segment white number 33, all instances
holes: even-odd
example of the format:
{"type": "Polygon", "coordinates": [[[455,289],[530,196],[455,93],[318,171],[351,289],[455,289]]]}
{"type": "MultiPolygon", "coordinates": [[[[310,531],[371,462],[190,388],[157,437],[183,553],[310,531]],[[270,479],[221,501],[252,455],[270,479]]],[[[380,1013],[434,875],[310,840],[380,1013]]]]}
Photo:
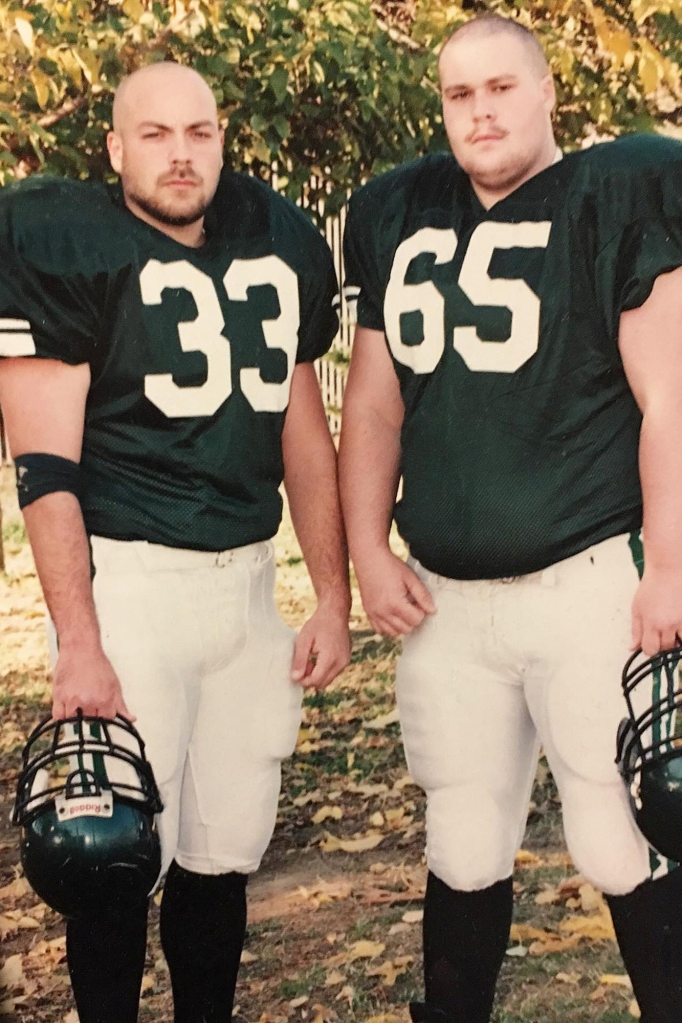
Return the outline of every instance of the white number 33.
{"type": "MultiPolygon", "coordinates": [[[[196,319],[178,324],[178,334],[182,350],[203,352],[207,362],[207,378],[201,385],[183,386],[176,384],[171,373],[148,374],[145,378],[145,396],[170,418],[212,416],[232,393],[231,345],[224,333],[225,323],[213,281],[201,270],[184,260],[168,263],[150,260],[141,272],[140,281],[142,299],[145,305],[160,305],[164,289],[184,289],[192,295],[197,308],[196,319]]],[[[249,287],[268,284],[276,288],[280,309],[279,317],[263,321],[262,327],[266,346],[285,351],[287,359],[286,379],[278,383],[264,382],[257,367],[245,367],[240,370],[239,382],[241,390],[255,411],[282,412],[287,407],[298,342],[299,314],[298,283],[296,275],[278,256],[270,255],[256,259],[233,261],[222,280],[229,300],[247,301],[249,287]]]]}

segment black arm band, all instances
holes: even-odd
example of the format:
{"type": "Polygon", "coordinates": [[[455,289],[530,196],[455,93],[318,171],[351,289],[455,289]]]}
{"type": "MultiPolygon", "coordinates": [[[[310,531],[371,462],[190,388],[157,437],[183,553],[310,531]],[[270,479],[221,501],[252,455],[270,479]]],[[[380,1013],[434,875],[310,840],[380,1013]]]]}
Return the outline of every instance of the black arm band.
{"type": "Polygon", "coordinates": [[[80,486],[81,474],[80,465],[73,460],[46,453],[29,453],[16,457],[15,464],[17,488],[20,509],[23,509],[39,498],[54,492],[70,492],[80,499],[80,486]]]}

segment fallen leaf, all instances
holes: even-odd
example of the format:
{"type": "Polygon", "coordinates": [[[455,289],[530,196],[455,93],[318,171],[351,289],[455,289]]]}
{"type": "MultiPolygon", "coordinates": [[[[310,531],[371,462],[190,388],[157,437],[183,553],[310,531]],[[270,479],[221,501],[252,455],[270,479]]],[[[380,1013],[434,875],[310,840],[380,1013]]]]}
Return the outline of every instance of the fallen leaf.
{"type": "Polygon", "coordinates": [[[79,1018],[76,1010],[71,1010],[63,1019],[63,1023],[79,1023],[79,1018]]]}
{"type": "Polygon", "coordinates": [[[8,957],[0,971],[0,989],[4,988],[10,990],[25,986],[26,980],[23,970],[21,954],[16,954],[8,957]]]}
{"type": "Polygon", "coordinates": [[[145,974],[143,977],[141,987],[141,994],[144,995],[148,991],[152,990],[155,986],[156,982],[156,978],[150,974],[145,974]]]}
{"type": "Polygon", "coordinates": [[[630,977],[626,974],[621,975],[609,974],[605,974],[600,977],[600,984],[606,986],[622,986],[632,991],[632,983],[630,977]]]}
{"type": "Polygon", "coordinates": [[[580,901],[582,912],[589,913],[599,910],[604,904],[603,896],[591,884],[587,883],[580,887],[579,892],[580,901]]]}
{"type": "Polygon", "coordinates": [[[518,867],[534,867],[543,865],[543,859],[528,850],[522,849],[517,852],[515,859],[515,865],[518,867]]]}
{"type": "Polygon", "coordinates": [[[385,819],[383,815],[379,810],[371,815],[370,820],[370,824],[374,827],[383,827],[385,823],[385,819]]]}
{"type": "Polygon", "coordinates": [[[337,970],[331,970],[327,975],[325,979],[324,983],[326,987],[330,987],[344,982],[346,977],[337,970]]]}
{"type": "Polygon", "coordinates": [[[295,1009],[300,1007],[305,1004],[309,1001],[309,997],[305,995],[299,997],[288,1002],[289,1008],[295,1009]]]}
{"type": "Polygon", "coordinates": [[[573,984],[577,984],[581,979],[581,974],[575,972],[571,973],[560,972],[555,975],[555,980],[556,980],[562,983],[573,984]]]}
{"type": "Polygon", "coordinates": [[[424,910],[411,910],[403,914],[402,921],[407,924],[413,924],[421,922],[424,916],[424,910]]]}
{"type": "Polygon", "coordinates": [[[388,935],[391,936],[398,934],[407,932],[411,929],[409,924],[404,923],[395,923],[389,928],[388,935]]]}
{"type": "Polygon", "coordinates": [[[535,940],[543,941],[548,940],[553,936],[548,931],[540,929],[528,924],[512,924],[510,931],[510,940],[520,942],[535,940]]]}
{"type": "Polygon", "coordinates": [[[243,948],[240,958],[240,963],[252,963],[258,961],[258,956],[251,952],[243,948]]]}
{"type": "Polygon", "coordinates": [[[528,948],[522,945],[518,945],[506,949],[505,955],[512,957],[525,957],[528,953],[528,948]]]}
{"type": "Polygon", "coordinates": [[[535,904],[542,905],[554,904],[561,901],[561,896],[557,888],[547,888],[537,894],[534,900],[535,904]]]}
{"type": "Polygon", "coordinates": [[[317,825],[330,818],[336,820],[340,820],[343,816],[343,811],[341,807],[325,805],[316,812],[311,819],[312,823],[317,825]]]}
{"type": "Polygon", "coordinates": [[[384,840],[386,836],[381,834],[372,834],[350,839],[340,839],[327,833],[326,839],[320,844],[320,849],[324,852],[329,852],[342,851],[350,853],[367,851],[375,848],[384,840]]]}
{"type": "Polygon", "coordinates": [[[391,725],[399,722],[398,708],[395,708],[387,713],[374,718],[368,721],[363,721],[363,727],[366,729],[377,730],[382,730],[391,725]]]}
{"type": "Polygon", "coordinates": [[[637,1002],[634,998],[630,1003],[628,1007],[628,1011],[630,1015],[637,1019],[641,1019],[641,1011],[637,1002]]]}
{"type": "Polygon", "coordinates": [[[377,942],[366,940],[361,940],[352,944],[347,952],[346,962],[351,963],[358,959],[365,958],[373,958],[383,953],[385,949],[385,944],[381,942],[377,942]]]}
{"type": "Polygon", "coordinates": [[[572,935],[566,938],[562,938],[557,935],[550,935],[548,939],[543,941],[533,941],[529,947],[529,953],[532,955],[543,955],[566,951],[575,948],[579,943],[581,939],[579,935],[572,935]]]}

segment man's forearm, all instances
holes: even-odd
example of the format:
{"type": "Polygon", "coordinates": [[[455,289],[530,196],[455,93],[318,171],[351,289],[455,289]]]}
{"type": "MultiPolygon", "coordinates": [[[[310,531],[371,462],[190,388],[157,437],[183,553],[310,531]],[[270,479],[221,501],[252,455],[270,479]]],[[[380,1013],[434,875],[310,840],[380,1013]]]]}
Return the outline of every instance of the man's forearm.
{"type": "Polygon", "coordinates": [[[350,596],[347,547],[339,500],[335,449],[329,436],[313,437],[309,437],[304,450],[299,446],[295,458],[288,461],[284,480],[293,524],[319,604],[336,608],[345,614],[350,607],[350,596]]]}
{"type": "Polygon", "coordinates": [[[387,547],[400,471],[401,444],[399,430],[369,408],[362,408],[357,406],[348,410],[339,453],[339,475],[342,506],[352,561],[357,567],[381,550],[387,547]]]}
{"type": "Polygon", "coordinates": [[[656,571],[682,571],[682,446],[679,439],[682,434],[682,403],[676,400],[673,408],[651,407],[645,411],[640,438],[639,458],[644,510],[643,526],[646,566],[656,571]]]}
{"type": "Polygon", "coordinates": [[[80,507],[77,499],[70,493],[60,492],[47,495],[24,508],[24,519],[45,599],[61,645],[70,644],[94,645],[99,643],[100,638],[91,585],[89,548],[80,507]]]}

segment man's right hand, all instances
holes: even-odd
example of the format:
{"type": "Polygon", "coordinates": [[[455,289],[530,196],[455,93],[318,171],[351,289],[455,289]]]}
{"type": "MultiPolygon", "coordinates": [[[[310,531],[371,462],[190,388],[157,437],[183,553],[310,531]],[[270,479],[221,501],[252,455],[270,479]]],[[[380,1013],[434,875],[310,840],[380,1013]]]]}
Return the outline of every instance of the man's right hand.
{"type": "Polygon", "coordinates": [[[120,715],[133,723],[135,719],[124,702],[119,680],[110,662],[99,645],[90,646],[74,645],[61,645],[53,676],[53,698],[52,715],[55,720],[76,716],[77,710],[81,709],[84,715],[112,719],[120,715]]]}
{"type": "Polygon", "coordinates": [[[410,567],[388,549],[363,562],[360,568],[355,566],[364,607],[371,625],[377,632],[394,637],[410,633],[421,624],[425,617],[436,612],[435,604],[428,590],[410,567]]]}

